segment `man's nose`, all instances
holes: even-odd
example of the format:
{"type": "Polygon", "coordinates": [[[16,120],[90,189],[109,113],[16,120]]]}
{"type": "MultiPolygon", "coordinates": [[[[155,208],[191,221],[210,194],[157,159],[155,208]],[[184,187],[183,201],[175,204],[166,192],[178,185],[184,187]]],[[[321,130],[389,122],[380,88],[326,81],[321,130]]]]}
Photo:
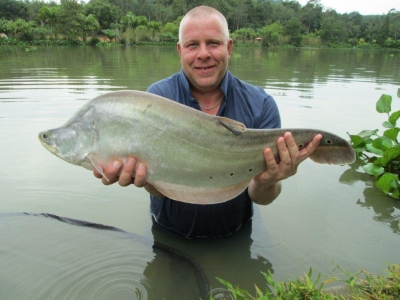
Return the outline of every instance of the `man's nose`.
{"type": "Polygon", "coordinates": [[[206,43],[201,43],[199,47],[199,49],[197,57],[200,59],[205,59],[210,57],[210,52],[208,48],[206,43]]]}

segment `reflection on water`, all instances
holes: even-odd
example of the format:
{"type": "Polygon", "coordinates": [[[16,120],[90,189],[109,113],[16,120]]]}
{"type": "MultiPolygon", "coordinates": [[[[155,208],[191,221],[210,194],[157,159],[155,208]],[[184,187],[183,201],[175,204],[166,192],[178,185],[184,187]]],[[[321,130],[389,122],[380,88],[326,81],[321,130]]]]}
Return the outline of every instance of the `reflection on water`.
{"type": "Polygon", "coordinates": [[[368,209],[372,208],[375,214],[373,217],[374,220],[389,226],[395,234],[400,234],[400,230],[399,226],[400,222],[400,201],[384,195],[383,196],[382,192],[375,187],[373,176],[367,174],[363,171],[361,162],[356,162],[350,165],[350,168],[345,171],[340,178],[340,182],[352,185],[359,181],[364,182],[366,187],[363,192],[363,199],[358,199],[357,204],[368,209]]]}
{"type": "MultiPolygon", "coordinates": [[[[37,132],[63,124],[86,101],[106,92],[123,89],[145,90],[151,83],[166,77],[181,69],[175,47],[142,47],[111,48],[70,47],[47,47],[27,52],[17,47],[0,47],[0,138],[1,144],[0,167],[0,213],[29,212],[45,212],[120,228],[127,232],[107,231],[84,227],[71,226],[48,218],[28,216],[0,217],[0,299],[48,298],[79,297],[102,299],[189,299],[208,298],[209,290],[218,300],[232,297],[215,278],[219,277],[254,292],[254,284],[264,290],[266,282],[260,272],[273,272],[275,279],[282,280],[303,275],[311,266],[315,271],[327,274],[338,264],[342,269],[355,272],[362,268],[372,272],[382,272],[387,262],[398,263],[399,203],[375,191],[369,178],[354,165],[342,167],[317,165],[307,161],[299,169],[297,175],[284,182],[282,195],[269,207],[255,207],[254,219],[232,236],[218,239],[187,241],[152,224],[148,211],[150,202],[145,191],[133,187],[103,186],[88,171],[65,163],[48,153],[37,140],[37,132]],[[158,248],[152,245],[166,245],[158,248]]],[[[283,127],[318,128],[346,137],[348,132],[358,132],[366,128],[379,126],[386,118],[375,113],[375,103],[383,93],[395,95],[400,84],[400,53],[396,51],[319,49],[268,49],[235,47],[229,68],[235,76],[262,87],[275,98],[280,109],[283,127]]],[[[393,100],[393,109],[400,109],[399,103],[393,100]]]]}

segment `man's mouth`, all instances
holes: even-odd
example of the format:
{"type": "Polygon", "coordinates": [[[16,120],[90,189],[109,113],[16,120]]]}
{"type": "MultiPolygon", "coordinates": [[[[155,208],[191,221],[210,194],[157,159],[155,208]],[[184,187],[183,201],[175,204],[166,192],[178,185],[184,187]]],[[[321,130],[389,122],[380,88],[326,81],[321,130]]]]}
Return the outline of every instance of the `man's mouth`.
{"type": "Polygon", "coordinates": [[[209,66],[207,67],[196,67],[196,69],[201,70],[208,70],[214,67],[215,66],[209,66]]]}

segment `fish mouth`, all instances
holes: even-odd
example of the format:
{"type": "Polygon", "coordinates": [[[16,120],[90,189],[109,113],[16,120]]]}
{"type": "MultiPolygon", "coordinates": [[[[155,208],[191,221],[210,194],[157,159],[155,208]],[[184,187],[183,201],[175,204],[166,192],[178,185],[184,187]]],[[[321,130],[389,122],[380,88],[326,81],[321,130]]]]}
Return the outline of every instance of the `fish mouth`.
{"type": "Polygon", "coordinates": [[[49,135],[48,131],[44,131],[39,133],[38,137],[42,145],[49,151],[54,154],[58,153],[57,152],[57,150],[51,145],[46,141],[48,139],[49,135]]]}

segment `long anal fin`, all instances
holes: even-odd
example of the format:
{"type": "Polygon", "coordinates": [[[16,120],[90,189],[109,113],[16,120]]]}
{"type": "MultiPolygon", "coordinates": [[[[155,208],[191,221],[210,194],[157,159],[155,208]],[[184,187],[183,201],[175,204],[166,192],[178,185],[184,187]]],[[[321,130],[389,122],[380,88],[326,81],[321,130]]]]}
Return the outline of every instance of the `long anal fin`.
{"type": "Polygon", "coordinates": [[[105,174],[104,175],[103,169],[100,165],[99,163],[98,165],[95,161],[91,156],[91,154],[89,154],[86,156],[90,162],[97,171],[98,172],[108,181],[110,181],[105,174]]]}

